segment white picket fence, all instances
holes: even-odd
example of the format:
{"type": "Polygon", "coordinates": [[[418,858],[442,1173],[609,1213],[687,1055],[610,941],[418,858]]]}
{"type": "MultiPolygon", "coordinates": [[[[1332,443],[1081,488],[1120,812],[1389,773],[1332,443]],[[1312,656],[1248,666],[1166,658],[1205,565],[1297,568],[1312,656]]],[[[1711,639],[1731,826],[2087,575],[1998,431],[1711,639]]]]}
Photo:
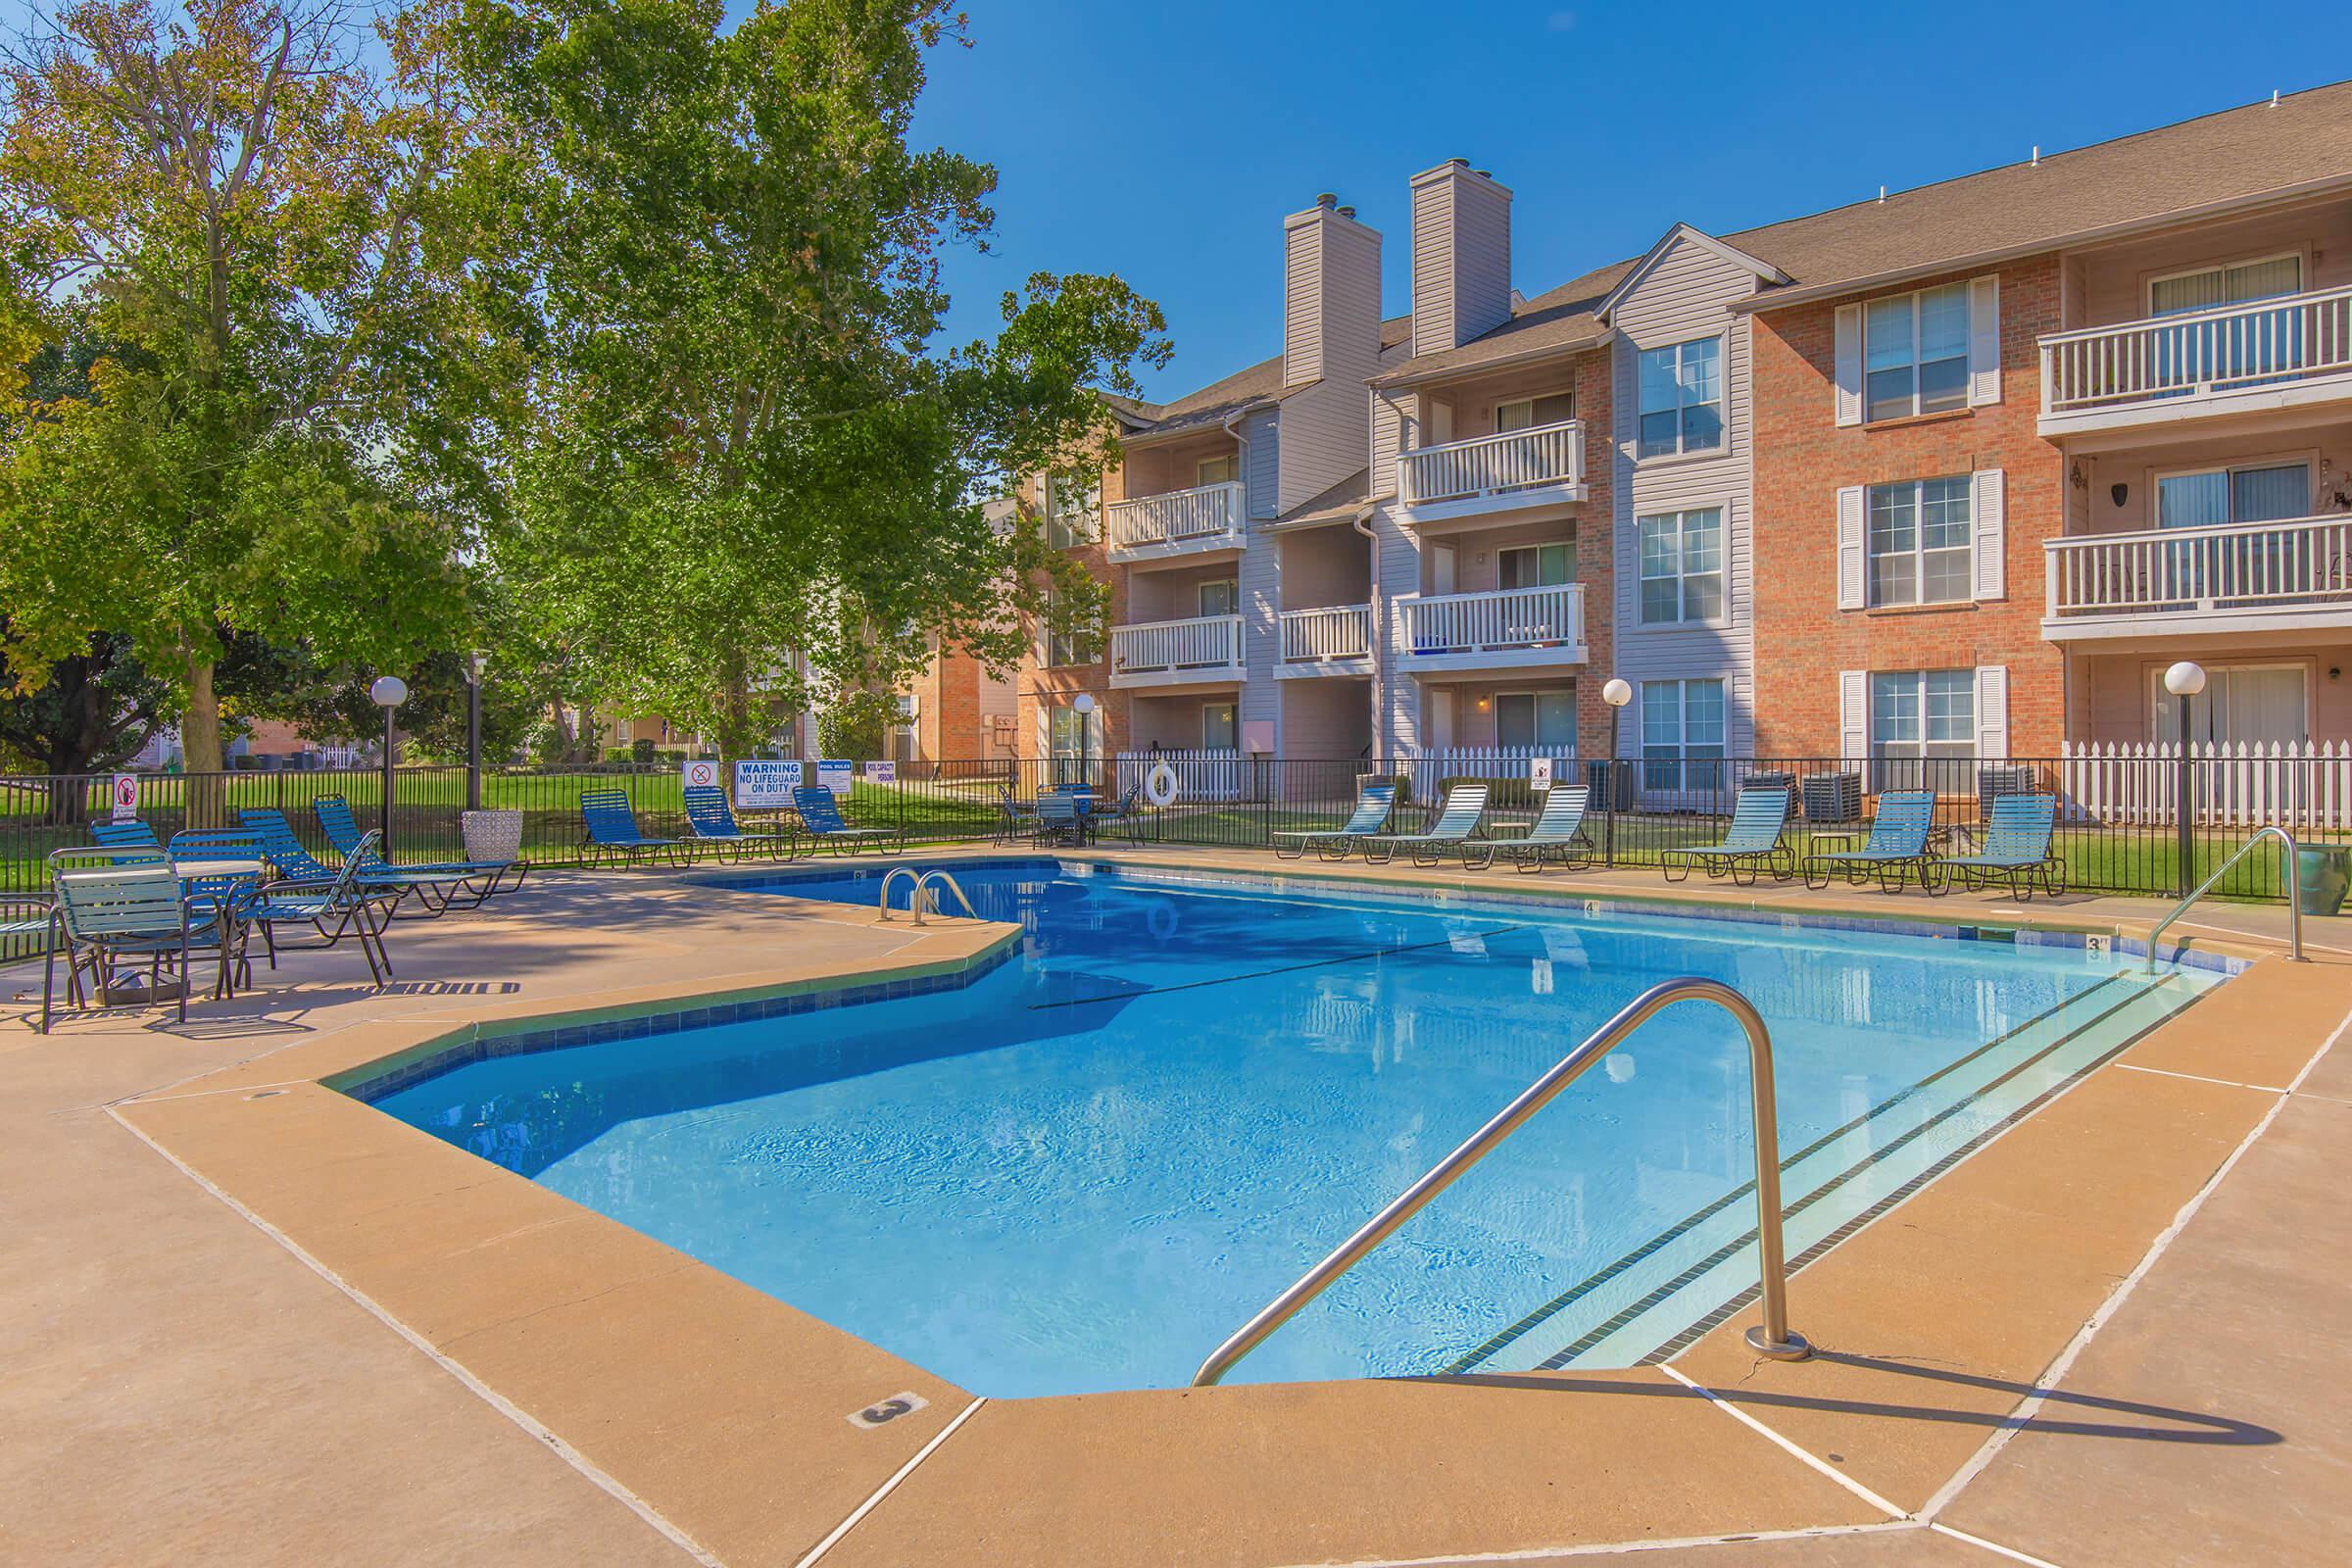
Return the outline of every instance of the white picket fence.
{"type": "Polygon", "coordinates": [[[1417,752],[1402,764],[1410,773],[1413,797],[1418,802],[1437,803],[1443,781],[1449,778],[1481,778],[1493,780],[1527,780],[1530,776],[1529,762],[1536,757],[1554,758],[1555,777],[1566,781],[1574,776],[1573,748],[1511,747],[1431,749],[1417,752]]]}
{"type": "MultiPolygon", "coordinates": [[[[2352,828],[2352,741],[2292,748],[2280,743],[2225,743],[2190,748],[2191,799],[2195,821],[2210,826],[2284,825],[2300,830],[2352,828]]],[[[2177,820],[2180,771],[2179,743],[2069,744],[2058,766],[2060,787],[2071,813],[2111,824],[2171,824],[2177,820]]]]}
{"type": "Polygon", "coordinates": [[[1153,765],[1165,761],[1177,777],[1177,800],[1188,803],[1236,801],[1244,798],[1251,762],[1240,750],[1200,749],[1118,754],[1113,767],[1116,790],[1122,796],[1129,790],[1143,787],[1153,765]]]}

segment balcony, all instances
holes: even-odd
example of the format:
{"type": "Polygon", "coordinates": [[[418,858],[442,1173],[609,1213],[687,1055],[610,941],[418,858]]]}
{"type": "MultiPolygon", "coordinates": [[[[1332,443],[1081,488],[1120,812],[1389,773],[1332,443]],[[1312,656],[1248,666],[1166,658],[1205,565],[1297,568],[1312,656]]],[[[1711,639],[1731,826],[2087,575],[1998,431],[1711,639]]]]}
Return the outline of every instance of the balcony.
{"type": "Polygon", "coordinates": [[[2185,633],[2234,633],[2261,630],[2339,630],[2352,626],[2352,516],[2338,515],[2292,520],[2066,537],[2047,541],[2045,637],[2062,641],[2185,633]]]}
{"type": "Polygon", "coordinates": [[[1281,659],[1275,671],[1278,678],[1369,674],[1372,670],[1369,605],[1284,611],[1279,617],[1281,659]]]}
{"type": "Polygon", "coordinates": [[[1137,564],[1165,559],[1206,556],[1222,551],[1240,552],[1246,541],[1246,490],[1241,483],[1229,481],[1108,504],[1104,511],[1109,562],[1116,564],[1137,564]]]}
{"type": "Polygon", "coordinates": [[[2039,339],[2042,388],[2038,432],[2050,436],[2352,401],[2352,288],[2337,288],[2045,336],[2039,339]]]}
{"type": "Polygon", "coordinates": [[[1572,420],[1406,451],[1396,461],[1398,507],[1415,527],[1448,520],[1514,521],[1533,509],[1578,503],[1586,499],[1584,422],[1572,420]]]}
{"type": "Polygon", "coordinates": [[[1241,616],[1227,614],[1117,626],[1111,629],[1111,685],[1115,688],[1168,687],[1200,684],[1232,684],[1245,676],[1241,616]]]}
{"type": "Polygon", "coordinates": [[[1399,655],[1399,666],[1412,673],[1554,666],[1586,662],[1582,584],[1569,584],[1535,588],[1442,595],[1418,595],[1401,599],[1403,645],[1399,655]]]}

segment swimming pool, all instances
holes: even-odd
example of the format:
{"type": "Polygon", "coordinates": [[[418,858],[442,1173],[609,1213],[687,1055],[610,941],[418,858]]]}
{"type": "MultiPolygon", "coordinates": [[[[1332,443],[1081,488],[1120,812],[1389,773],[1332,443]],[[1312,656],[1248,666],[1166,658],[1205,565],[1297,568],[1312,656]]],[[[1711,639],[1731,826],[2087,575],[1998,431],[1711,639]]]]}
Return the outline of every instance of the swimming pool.
{"type": "MultiPolygon", "coordinates": [[[[1789,1253],[1819,1250],[2211,986],[2220,973],[2168,967],[2151,983],[2128,960],[2069,939],[2003,941],[1528,902],[1433,902],[1312,883],[1251,884],[1032,859],[955,867],[981,913],[1024,926],[1017,956],[966,986],[886,1001],[558,1049],[536,1040],[372,1098],[381,1109],[522,1174],[979,1393],[1001,1396],[1180,1385],[1216,1343],[1614,1011],[1657,980],[1696,973],[1748,994],[1775,1034],[1789,1253]]],[[[1236,1381],[1633,1364],[1662,1355],[1744,1301],[1756,1283],[1745,1053],[1736,1025],[1717,1010],[1682,1004],[1662,1013],[1241,1365],[1236,1381]]],[[[872,905],[876,871],[766,877],[761,890],[872,905]]]]}

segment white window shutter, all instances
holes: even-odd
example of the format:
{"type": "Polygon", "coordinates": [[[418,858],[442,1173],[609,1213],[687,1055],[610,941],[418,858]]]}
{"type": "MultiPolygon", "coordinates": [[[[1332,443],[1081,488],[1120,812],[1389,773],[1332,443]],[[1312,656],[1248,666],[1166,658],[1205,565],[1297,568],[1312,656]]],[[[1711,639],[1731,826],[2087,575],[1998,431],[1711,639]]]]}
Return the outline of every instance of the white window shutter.
{"type": "Polygon", "coordinates": [[[1859,304],[1838,306],[1835,313],[1835,394],[1836,423],[1840,426],[1857,425],[1863,421],[1863,310],[1859,304]]]}
{"type": "Polygon", "coordinates": [[[2001,402],[2000,329],[1999,324],[1999,286],[1997,274],[1975,278],[1970,284],[1969,404],[1974,407],[2001,402]]]}
{"type": "Polygon", "coordinates": [[[1837,494],[1837,575],[1838,609],[1846,610],[1865,609],[1867,598],[1866,580],[1867,563],[1863,486],[1840,487],[1837,494]]]}
{"type": "Polygon", "coordinates": [[[1868,726],[1867,722],[1868,681],[1866,671],[1843,671],[1838,676],[1839,757],[1846,760],[1860,760],[1868,756],[1868,726]]]}
{"type": "Polygon", "coordinates": [[[1980,601],[1994,601],[2006,598],[2005,562],[2005,476],[2001,469],[1979,470],[1973,474],[1971,505],[1974,541],[1974,598],[1980,601]]]}
{"type": "Polygon", "coordinates": [[[2005,760],[2009,753],[2007,674],[2005,665],[1979,666],[1976,672],[1977,729],[1977,754],[1980,761],[2005,760]]]}

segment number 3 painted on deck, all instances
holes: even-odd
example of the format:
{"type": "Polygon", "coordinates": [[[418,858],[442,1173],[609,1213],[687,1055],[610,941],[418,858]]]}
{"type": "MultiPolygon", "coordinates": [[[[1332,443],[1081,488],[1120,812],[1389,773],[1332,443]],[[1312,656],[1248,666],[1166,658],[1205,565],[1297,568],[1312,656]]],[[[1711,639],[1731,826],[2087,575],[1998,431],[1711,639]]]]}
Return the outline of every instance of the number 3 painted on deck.
{"type": "Polygon", "coordinates": [[[928,1401],[914,1392],[903,1392],[854,1413],[847,1418],[852,1425],[868,1430],[874,1429],[926,1407],[928,1401]]]}

